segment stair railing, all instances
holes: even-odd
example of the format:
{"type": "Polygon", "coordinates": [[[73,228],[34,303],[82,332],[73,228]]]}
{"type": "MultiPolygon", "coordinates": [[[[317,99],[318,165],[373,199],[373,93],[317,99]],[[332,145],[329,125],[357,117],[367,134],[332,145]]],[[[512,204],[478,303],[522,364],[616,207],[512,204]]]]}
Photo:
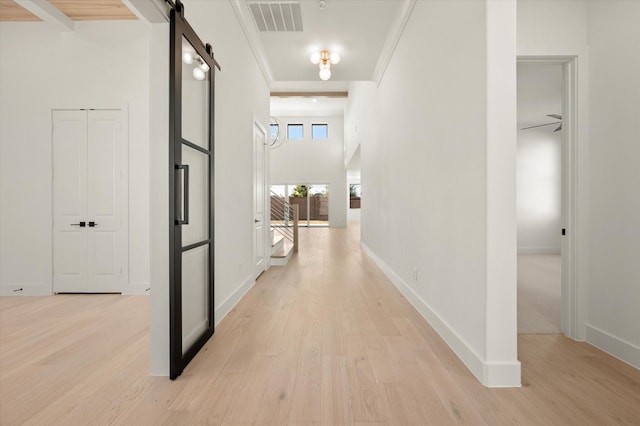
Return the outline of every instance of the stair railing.
{"type": "Polygon", "coordinates": [[[293,243],[294,248],[294,252],[298,252],[298,235],[299,213],[299,205],[292,205],[282,196],[271,190],[270,196],[271,216],[271,228],[293,243]]]}

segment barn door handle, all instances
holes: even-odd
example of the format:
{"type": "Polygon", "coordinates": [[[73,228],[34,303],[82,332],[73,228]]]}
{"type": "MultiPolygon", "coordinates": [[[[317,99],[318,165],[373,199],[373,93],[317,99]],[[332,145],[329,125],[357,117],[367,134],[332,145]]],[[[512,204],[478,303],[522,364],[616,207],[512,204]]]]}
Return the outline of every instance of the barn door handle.
{"type": "Polygon", "coordinates": [[[91,227],[96,227],[99,225],[95,222],[93,221],[89,221],[91,222],[88,222],[88,226],[91,227]]]}
{"type": "Polygon", "coordinates": [[[182,186],[176,184],[176,198],[178,207],[178,211],[176,217],[176,224],[180,225],[189,224],[189,165],[176,165],[176,168],[178,171],[183,170],[183,175],[182,186]],[[180,207],[180,201],[182,198],[182,204],[180,207]]]}
{"type": "MultiPolygon", "coordinates": [[[[86,226],[86,222],[85,221],[81,221],[81,222],[73,224],[69,224],[72,226],[74,226],[85,227],[86,226]]],[[[90,223],[92,223],[91,221],[90,223]]]]}

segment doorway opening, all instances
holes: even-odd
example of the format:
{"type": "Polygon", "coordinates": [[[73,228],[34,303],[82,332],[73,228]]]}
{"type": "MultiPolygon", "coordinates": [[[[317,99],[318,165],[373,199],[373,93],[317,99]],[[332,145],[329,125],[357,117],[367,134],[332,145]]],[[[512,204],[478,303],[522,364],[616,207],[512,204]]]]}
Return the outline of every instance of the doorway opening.
{"type": "MultiPolygon", "coordinates": [[[[299,211],[299,227],[329,227],[329,184],[281,184],[279,185],[270,185],[270,193],[278,197],[285,197],[290,205],[298,205],[299,211]]],[[[293,226],[285,219],[286,223],[280,224],[286,226],[293,226]]],[[[272,222],[278,220],[272,216],[272,222]]]]}
{"type": "Polygon", "coordinates": [[[575,241],[574,230],[576,210],[575,197],[576,103],[576,67],[575,58],[519,58],[517,64],[518,118],[517,157],[516,173],[518,234],[518,334],[563,333],[574,338],[576,311],[576,288],[573,249],[575,241]]]}

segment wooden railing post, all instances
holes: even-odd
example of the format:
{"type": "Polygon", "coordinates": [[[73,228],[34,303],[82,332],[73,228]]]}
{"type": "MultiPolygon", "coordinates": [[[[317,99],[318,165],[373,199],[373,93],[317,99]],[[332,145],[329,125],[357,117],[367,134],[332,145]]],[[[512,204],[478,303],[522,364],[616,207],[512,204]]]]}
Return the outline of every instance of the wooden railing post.
{"type": "Polygon", "coordinates": [[[294,252],[297,253],[298,251],[298,231],[299,211],[299,207],[296,203],[292,206],[293,208],[293,219],[294,223],[293,230],[293,234],[294,242],[293,240],[294,248],[294,252]]]}

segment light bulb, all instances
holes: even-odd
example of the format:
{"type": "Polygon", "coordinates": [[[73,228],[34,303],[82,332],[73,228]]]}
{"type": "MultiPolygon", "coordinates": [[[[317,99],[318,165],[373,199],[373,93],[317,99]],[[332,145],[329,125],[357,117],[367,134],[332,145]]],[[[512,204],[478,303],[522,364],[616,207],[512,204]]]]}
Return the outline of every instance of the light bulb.
{"type": "Polygon", "coordinates": [[[319,64],[321,59],[321,55],[320,52],[314,52],[310,57],[310,61],[314,64],[319,64]]]}
{"type": "Polygon", "coordinates": [[[202,61],[199,66],[205,73],[209,71],[210,69],[210,68],[206,62],[202,61]]]}
{"type": "Polygon", "coordinates": [[[205,72],[199,67],[195,67],[193,70],[193,75],[196,80],[204,80],[205,76],[205,72]]]}
{"type": "Polygon", "coordinates": [[[331,64],[337,64],[340,62],[341,58],[339,54],[334,52],[333,51],[330,55],[330,60],[331,64]]]}
{"type": "Polygon", "coordinates": [[[183,62],[186,64],[192,64],[194,59],[192,53],[190,52],[185,52],[183,55],[183,62]]]}
{"type": "Polygon", "coordinates": [[[331,77],[331,70],[328,68],[324,68],[319,71],[319,76],[322,80],[326,81],[327,80],[331,77]]]}

